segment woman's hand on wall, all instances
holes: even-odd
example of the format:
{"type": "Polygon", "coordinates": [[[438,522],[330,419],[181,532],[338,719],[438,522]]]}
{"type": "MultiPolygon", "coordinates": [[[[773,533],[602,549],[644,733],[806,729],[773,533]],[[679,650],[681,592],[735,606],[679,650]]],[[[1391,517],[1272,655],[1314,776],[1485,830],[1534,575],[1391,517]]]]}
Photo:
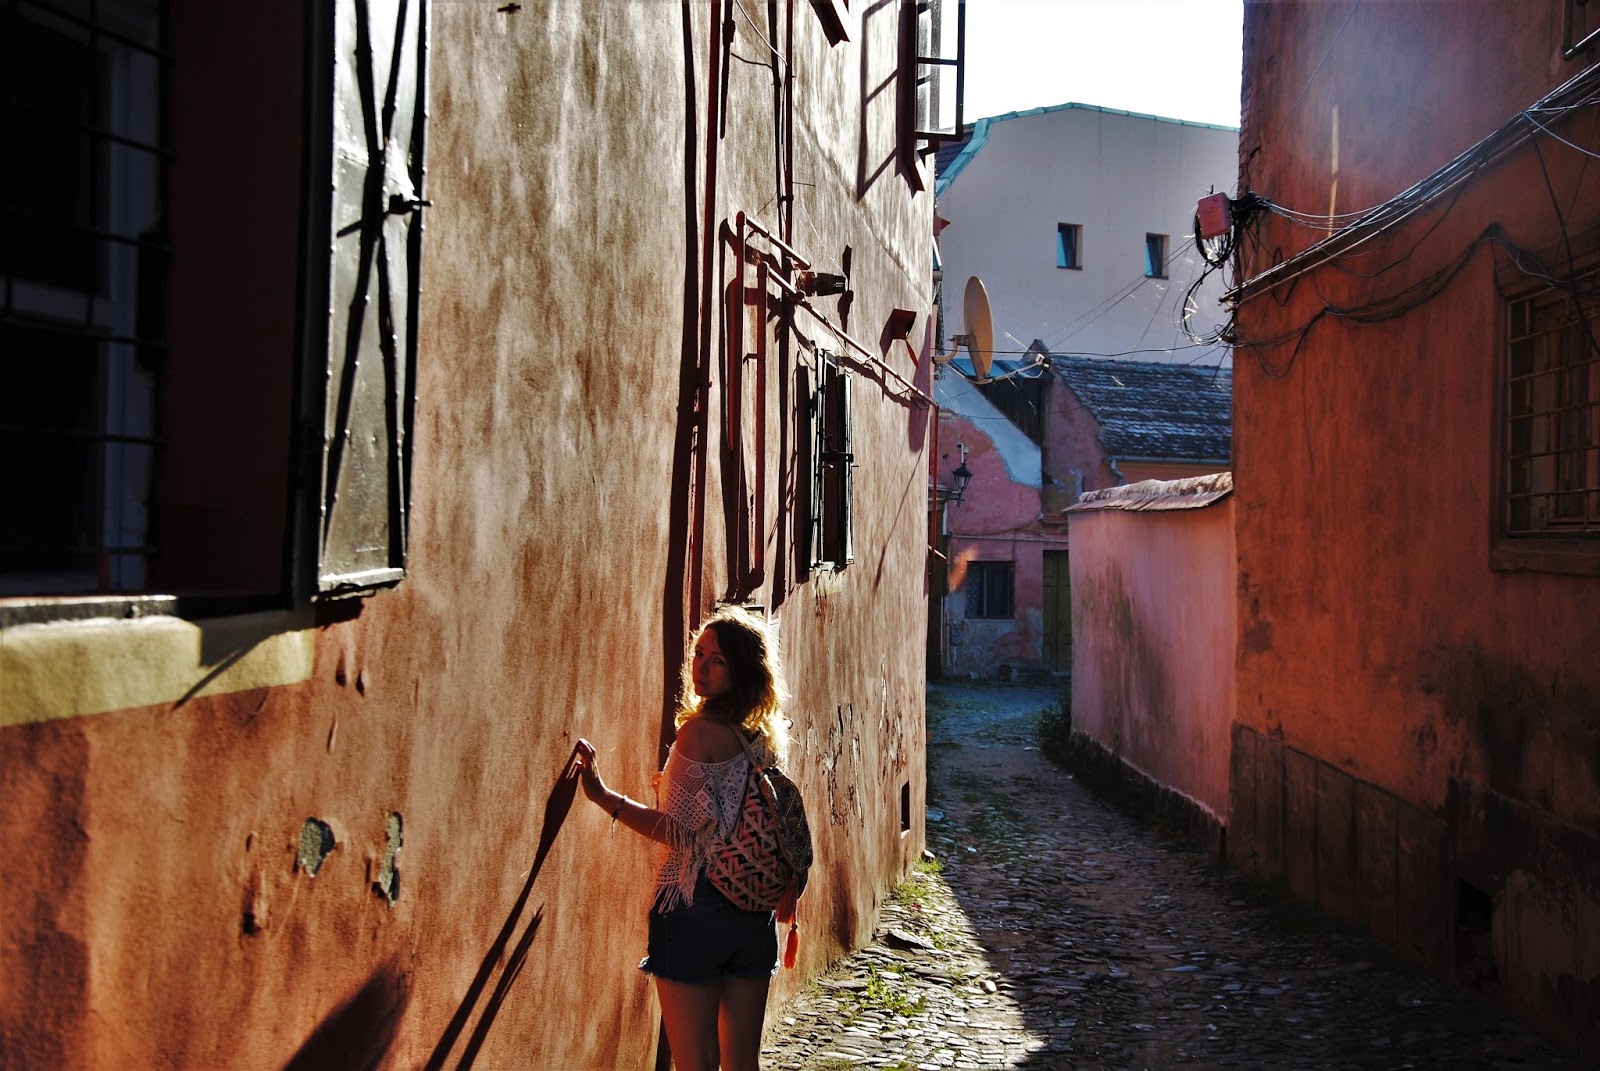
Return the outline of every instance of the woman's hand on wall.
{"type": "Polygon", "coordinates": [[[596,749],[586,740],[581,738],[576,745],[579,763],[579,773],[585,795],[592,802],[604,806],[610,802],[612,795],[595,768],[596,749]]]}

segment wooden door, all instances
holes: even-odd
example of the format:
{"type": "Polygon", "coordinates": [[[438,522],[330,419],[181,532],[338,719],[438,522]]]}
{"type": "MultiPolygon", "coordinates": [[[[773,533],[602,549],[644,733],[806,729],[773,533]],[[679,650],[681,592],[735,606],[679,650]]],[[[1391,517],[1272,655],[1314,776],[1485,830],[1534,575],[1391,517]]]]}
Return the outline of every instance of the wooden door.
{"type": "Polygon", "coordinates": [[[1072,667],[1071,593],[1068,551],[1045,551],[1043,558],[1043,658],[1049,670],[1061,672],[1070,671],[1072,667]]]}

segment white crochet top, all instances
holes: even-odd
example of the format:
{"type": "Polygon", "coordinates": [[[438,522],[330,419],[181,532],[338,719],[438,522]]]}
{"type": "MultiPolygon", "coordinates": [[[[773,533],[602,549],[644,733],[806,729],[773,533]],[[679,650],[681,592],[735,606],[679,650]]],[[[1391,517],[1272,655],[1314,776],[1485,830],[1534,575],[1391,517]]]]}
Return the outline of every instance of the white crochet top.
{"type": "Polygon", "coordinates": [[[726,761],[705,764],[683,756],[675,745],[670,749],[659,789],[662,810],[668,818],[668,843],[664,845],[657,877],[656,910],[663,912],[692,903],[696,878],[704,868],[711,842],[727,836],[736,825],[750,767],[749,759],[743,751],[726,761]]]}

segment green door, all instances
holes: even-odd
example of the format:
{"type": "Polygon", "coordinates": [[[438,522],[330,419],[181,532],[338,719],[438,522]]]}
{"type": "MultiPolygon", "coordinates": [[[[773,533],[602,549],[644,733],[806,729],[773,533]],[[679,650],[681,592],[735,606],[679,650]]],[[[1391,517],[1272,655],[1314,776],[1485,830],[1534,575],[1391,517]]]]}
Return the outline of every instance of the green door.
{"type": "Polygon", "coordinates": [[[1068,551],[1045,551],[1043,563],[1043,656],[1046,665],[1053,671],[1070,671],[1072,667],[1071,592],[1068,551]]]}

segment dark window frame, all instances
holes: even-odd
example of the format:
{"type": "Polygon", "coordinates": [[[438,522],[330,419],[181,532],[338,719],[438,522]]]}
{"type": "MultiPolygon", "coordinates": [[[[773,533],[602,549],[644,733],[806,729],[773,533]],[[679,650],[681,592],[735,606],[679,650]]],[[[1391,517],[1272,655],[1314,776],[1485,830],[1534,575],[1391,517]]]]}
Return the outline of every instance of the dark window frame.
{"type": "Polygon", "coordinates": [[[138,593],[146,588],[156,547],[154,488],[162,441],[159,426],[161,371],[167,348],[164,289],[170,249],[166,226],[170,134],[164,120],[168,72],[167,13],[161,0],[103,3],[83,12],[43,1],[5,9],[7,80],[19,80],[5,92],[24,100],[5,125],[8,158],[35,162],[7,177],[0,222],[7,235],[0,270],[0,328],[8,358],[6,404],[0,404],[0,446],[9,461],[3,486],[9,514],[0,529],[0,598],[138,593]]]}
{"type": "Polygon", "coordinates": [[[1082,224],[1058,222],[1056,240],[1057,268],[1069,270],[1083,270],[1082,224]]]}
{"type": "Polygon", "coordinates": [[[1168,235],[1154,232],[1147,232],[1145,236],[1145,278],[1164,279],[1168,277],[1167,272],[1168,251],[1169,245],[1168,235]]]}
{"type": "Polygon", "coordinates": [[[1600,343],[1600,261],[1592,261],[1572,275],[1573,283],[1525,287],[1505,293],[1496,357],[1497,379],[1493,463],[1490,565],[1494,568],[1600,576],[1600,343]]]}
{"type": "Polygon", "coordinates": [[[965,577],[963,584],[966,596],[966,620],[1015,620],[1015,562],[1007,560],[975,560],[967,563],[965,577]]]}
{"type": "Polygon", "coordinates": [[[841,570],[853,562],[853,474],[856,466],[853,441],[851,391],[851,376],[840,356],[819,348],[816,352],[816,382],[809,401],[811,479],[810,566],[841,570]]]}
{"type": "MultiPolygon", "coordinates": [[[[49,223],[87,236],[93,277],[78,304],[105,303],[104,291],[114,283],[128,307],[117,330],[77,330],[87,346],[120,347],[126,364],[151,366],[150,430],[74,430],[102,450],[140,444],[155,456],[142,483],[125,493],[138,501],[148,521],[143,545],[132,549],[147,564],[131,578],[108,576],[106,548],[69,572],[0,559],[0,625],[75,618],[90,614],[124,617],[166,613],[197,618],[297,606],[348,595],[364,595],[404,579],[410,491],[410,434],[414,401],[417,291],[415,266],[421,245],[423,193],[422,132],[426,86],[426,0],[408,7],[404,77],[414,86],[413,126],[395,129],[396,137],[413,136],[409,173],[388,175],[376,194],[359,169],[369,160],[392,161],[393,151],[373,151],[370,131],[358,159],[332,178],[363,199],[346,201],[335,225],[333,206],[317,194],[329,188],[335,153],[330,147],[338,96],[359,89],[366,99],[359,109],[375,122],[391,115],[395,94],[381,65],[392,57],[375,54],[352,0],[307,6],[304,15],[304,52],[282,52],[290,81],[303,65],[308,100],[292,100],[294,139],[307,145],[304,158],[282,157],[287,170],[303,169],[300,197],[276,202],[303,230],[297,264],[285,257],[290,272],[274,279],[298,289],[298,306],[284,345],[253,356],[249,368],[269,378],[298,363],[263,409],[260,395],[235,392],[283,434],[279,454],[271,443],[239,433],[229,443],[252,451],[250,474],[217,485],[244,489],[227,501],[193,497],[206,464],[230,464],[242,459],[224,451],[186,469],[187,485],[169,469],[176,458],[195,459],[219,417],[212,404],[217,386],[204,376],[184,376],[190,364],[205,365],[218,343],[214,322],[195,312],[208,302],[168,282],[174,244],[188,248],[190,287],[218,252],[194,235],[226,230],[207,226],[208,212],[238,210],[214,198],[196,197],[192,190],[206,187],[207,169],[226,165],[241,154],[236,142],[208,157],[192,154],[182,163],[191,193],[177,206],[168,203],[175,127],[209,121],[195,102],[218,86],[175,78],[172,40],[186,45],[184,8],[161,0],[104,0],[89,9],[100,21],[49,10],[44,0],[25,6],[43,22],[83,37],[88,56],[79,79],[88,89],[71,97],[93,106],[136,70],[154,89],[120,97],[121,115],[133,115],[133,133],[88,114],[53,123],[89,144],[73,167],[85,172],[86,216],[49,223]],[[330,307],[352,325],[379,317],[394,330],[364,330],[382,350],[389,386],[376,406],[394,428],[387,486],[371,498],[374,522],[362,530],[329,531],[334,498],[328,491],[342,471],[328,443],[364,440],[371,428],[348,420],[350,389],[334,373],[356,348],[342,339],[358,332],[330,322],[330,307]],[[392,295],[374,281],[365,303],[337,293],[332,283],[342,274],[329,263],[329,243],[368,246],[364,233],[380,228],[412,269],[392,295]],[[98,205],[122,195],[94,175],[117,153],[147,152],[158,161],[159,203],[148,213],[160,226],[139,230],[98,205]],[[229,539],[226,523],[211,523],[239,501],[251,502],[249,518],[277,521],[254,528],[256,532],[282,531],[282,542],[257,542],[246,552],[229,539]],[[378,529],[386,534],[390,557],[374,569],[353,558],[330,558],[329,547],[339,543],[367,545],[378,529]],[[108,276],[109,245],[125,260],[136,259],[141,286],[108,276]],[[154,74],[126,60],[108,77],[102,57],[137,51],[154,74]],[[370,54],[376,77],[353,71],[351,54],[370,54]],[[169,385],[169,379],[187,381],[187,391],[169,385]],[[142,285],[147,270],[156,292],[142,285]]],[[[69,333],[40,315],[28,272],[27,249],[0,265],[0,324],[8,337],[20,331],[69,333]]],[[[16,233],[27,188],[11,185],[0,209],[0,223],[16,233]]],[[[349,493],[370,467],[344,464],[340,507],[361,496],[349,493]]],[[[50,531],[49,538],[12,540],[60,557],[68,544],[50,531]]],[[[6,124],[14,147],[33,143],[16,122],[6,124]]],[[[36,402],[47,385],[16,393],[36,402]]],[[[5,10],[8,26],[21,9],[13,4],[5,10]]],[[[27,404],[18,404],[10,416],[27,413],[27,404]]],[[[29,432],[25,418],[11,421],[29,432]]],[[[191,64],[179,72],[205,69],[191,64]]]]}

